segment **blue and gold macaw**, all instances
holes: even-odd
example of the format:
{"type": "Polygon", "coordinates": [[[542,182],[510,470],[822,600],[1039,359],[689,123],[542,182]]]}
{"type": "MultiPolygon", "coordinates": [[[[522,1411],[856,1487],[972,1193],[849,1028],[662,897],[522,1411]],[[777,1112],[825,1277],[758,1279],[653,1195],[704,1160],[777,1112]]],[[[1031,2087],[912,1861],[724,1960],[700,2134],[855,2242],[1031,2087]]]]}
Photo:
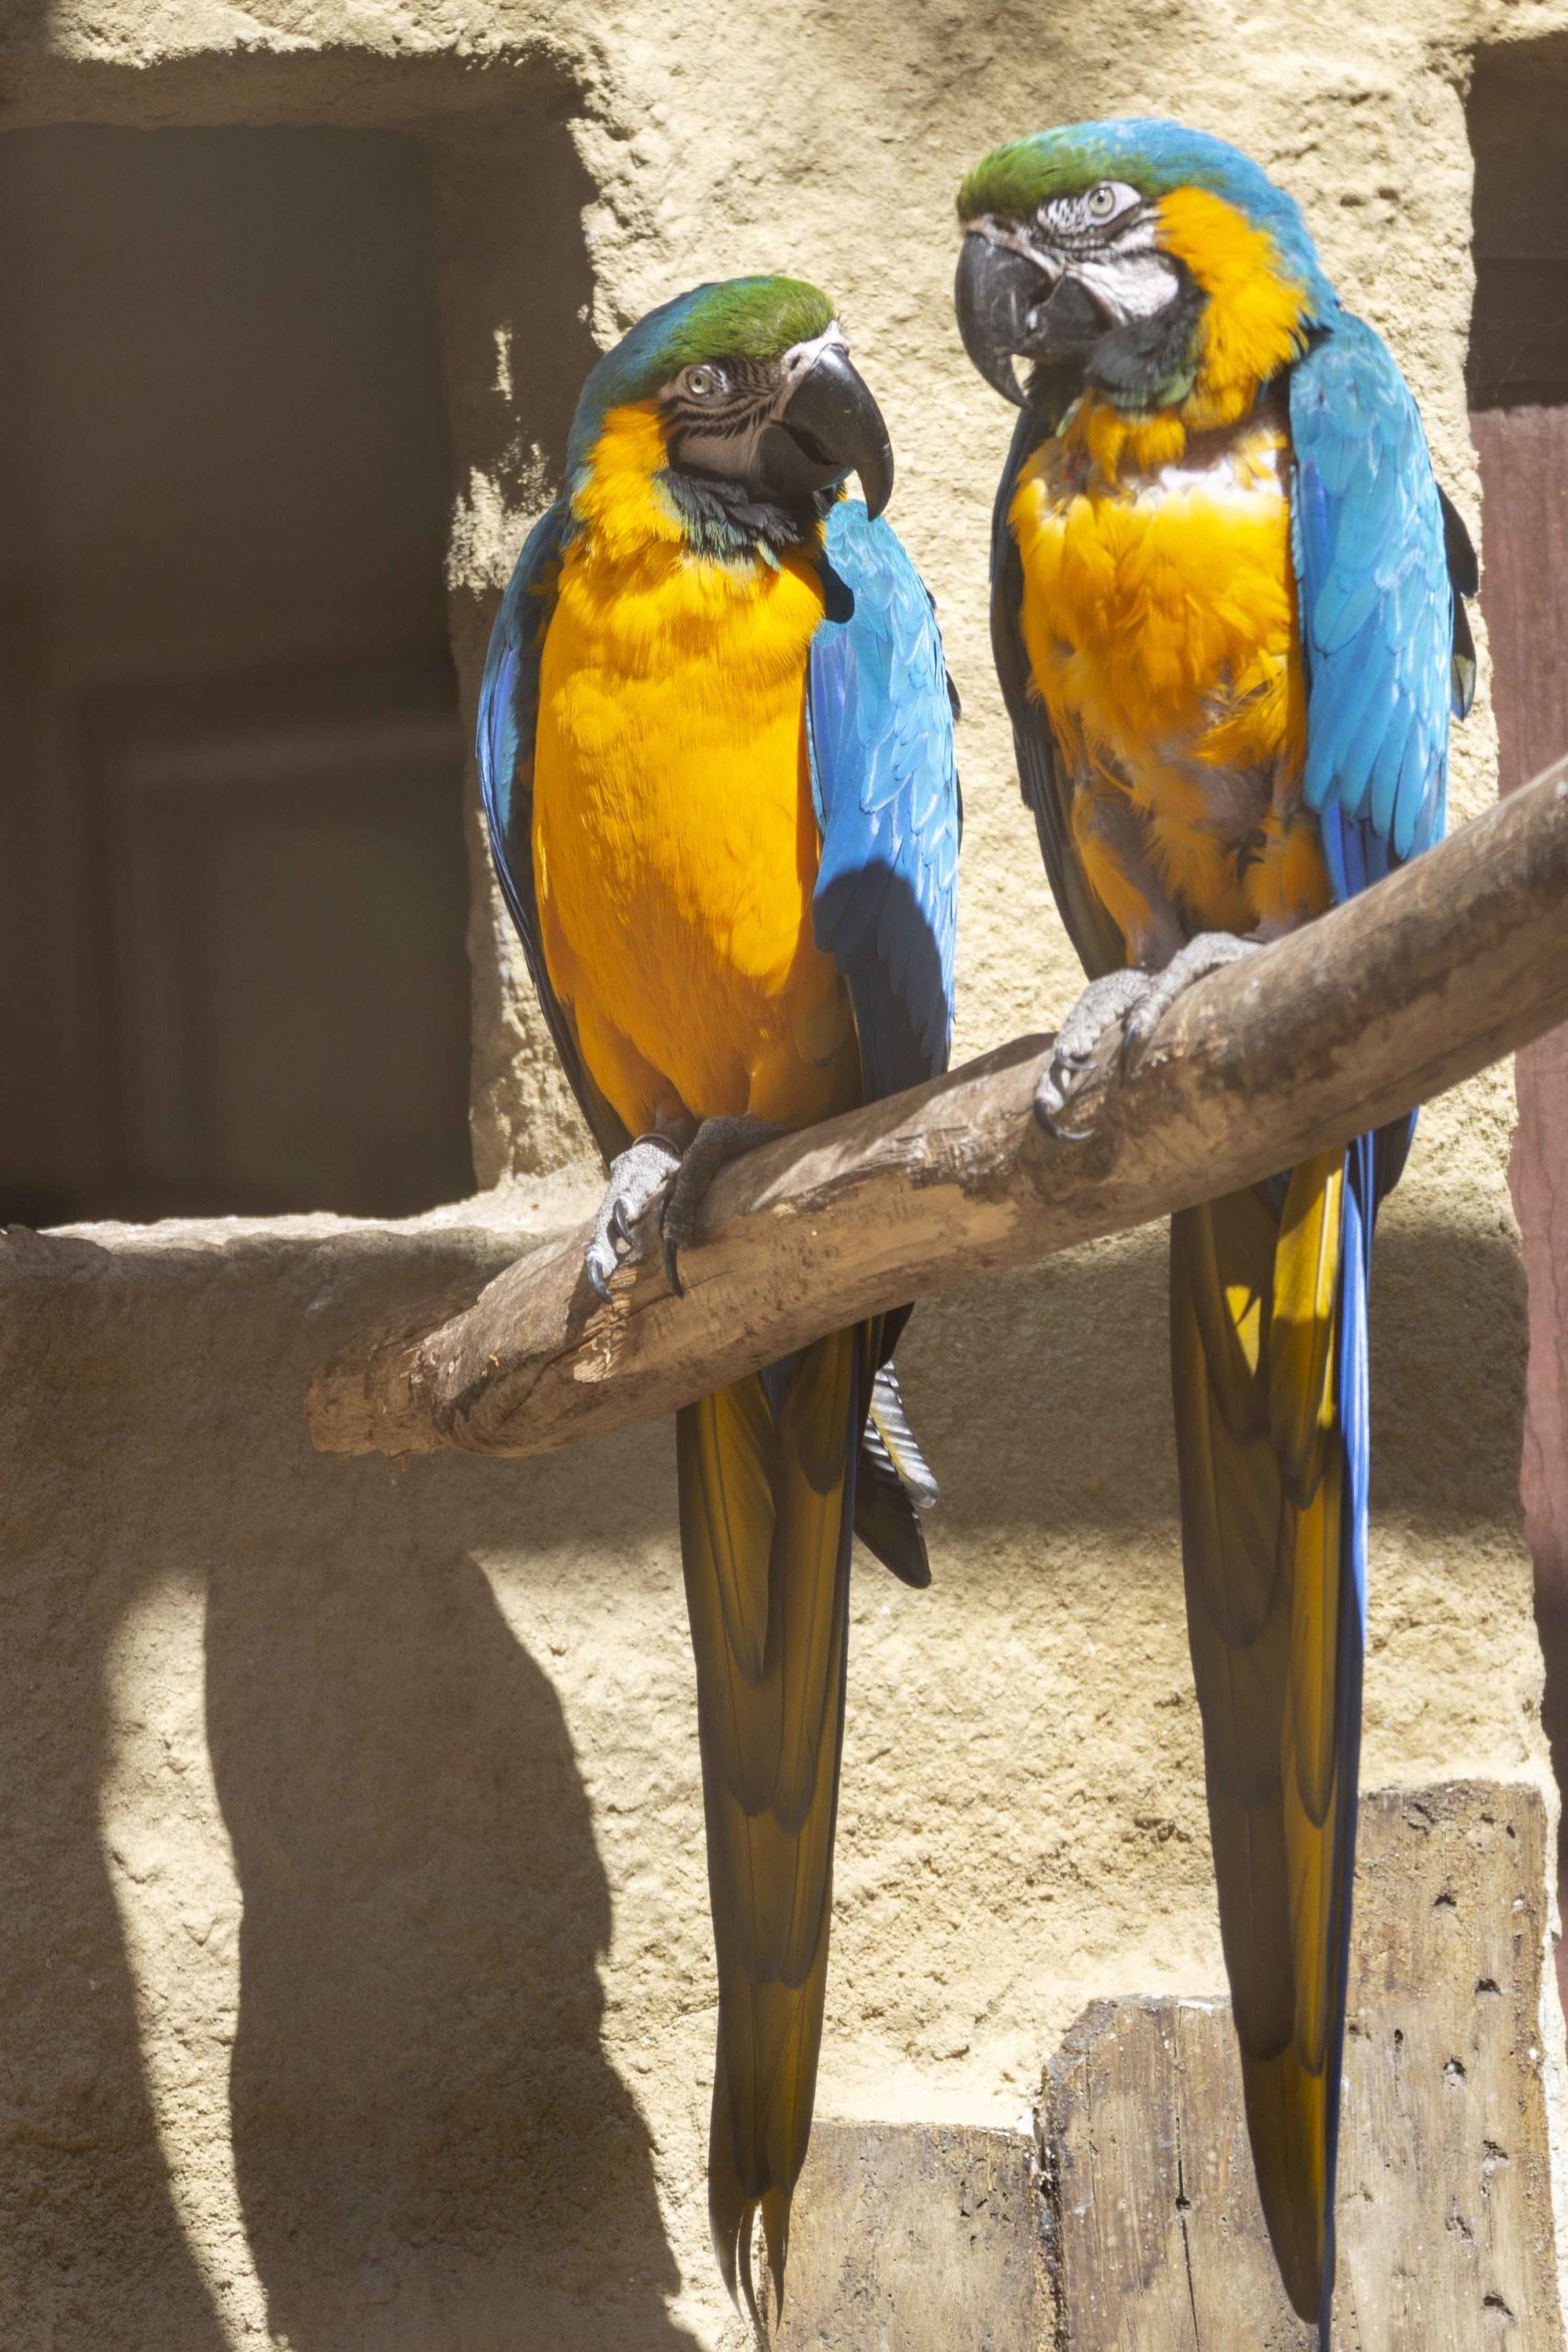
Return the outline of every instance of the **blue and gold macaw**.
{"type": "MultiPolygon", "coordinates": [[[[1092,982],[1062,1029],[1039,1107],[1054,1126],[1104,1028],[1122,1019],[1134,1054],[1187,982],[1366,887],[1442,833],[1450,713],[1468,708],[1474,661],[1461,601],[1477,584],[1469,541],[1434,479],[1415,401],[1377,334],[1340,307],[1296,204],[1234,147],[1166,121],[1126,119],[1063,128],[996,149],[963,182],[956,300],[963,339],[984,378],[1022,409],[995,506],[992,634],[1020,765],[1058,907],[1092,982]]],[[[1406,1156],[1412,1123],[1404,1121],[1243,1193],[1179,1214],[1171,1230],[1171,1340],[1186,1589],[1223,1933],[1261,2202],[1292,2303],[1326,2336],[1334,2267],[1333,2199],[1354,1853],[1367,1553],[1367,1290],[1372,1219],[1406,1156]]]]}
{"type": "MultiPolygon", "coordinates": [[[[611,1174],[584,1271],[603,1298],[641,1211],[658,1197],[671,1283],[706,1182],[721,1160],[760,1138],[908,1087],[945,1068],[950,1040],[960,812],[947,676],[930,597],[882,514],[893,483],[887,432],[825,298],[796,280],[755,277],[701,287],[646,316],[591,372],[576,412],[562,493],[529,536],[496,620],[480,696],[478,756],[494,860],[558,1055],[611,1174]],[[866,503],[841,496],[852,469],[866,503]]],[[[715,2245],[728,2283],[760,2322],[751,2240],[760,2211],[776,2304],[782,2301],[791,2198],[807,2144],[823,2017],[844,1692],[852,1528],[908,1583],[930,1580],[919,1515],[936,1492],[906,1423],[890,1360],[899,1313],[828,1337],[678,1414],[677,1461],[682,1546],[694,1657],[719,2002],[708,2189],[715,2245]]]]}

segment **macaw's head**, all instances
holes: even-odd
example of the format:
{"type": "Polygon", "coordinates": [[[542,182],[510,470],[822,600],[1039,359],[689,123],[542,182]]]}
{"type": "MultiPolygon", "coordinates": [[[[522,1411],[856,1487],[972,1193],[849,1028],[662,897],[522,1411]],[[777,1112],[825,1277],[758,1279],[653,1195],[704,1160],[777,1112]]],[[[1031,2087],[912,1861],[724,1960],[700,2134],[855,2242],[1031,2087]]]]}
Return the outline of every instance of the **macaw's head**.
{"type": "Polygon", "coordinates": [[[892,491],[893,459],[887,431],[875,401],[848,356],[847,341],[826,298],[803,281],[777,277],[750,277],[703,285],[646,314],[595,367],[584,386],[573,428],[570,460],[575,469],[588,466],[609,416],[628,407],[654,413],[659,422],[664,469],[671,481],[700,503],[705,493],[813,510],[852,472],[858,474],[869,514],[880,514],[892,491]]]}
{"type": "Polygon", "coordinates": [[[1012,401],[1060,410],[1087,387],[1128,418],[1181,411],[1190,425],[1220,424],[1244,413],[1261,384],[1302,353],[1312,328],[1337,307],[1298,206],[1247,157],[1222,141],[1165,120],[1127,119],[1068,126],[997,148],[966,175],[957,202],[964,235],[955,290],[959,326],[967,352],[985,379],[1012,401]],[[1016,380],[1015,360],[1031,365],[1027,390],[1016,380]]]}

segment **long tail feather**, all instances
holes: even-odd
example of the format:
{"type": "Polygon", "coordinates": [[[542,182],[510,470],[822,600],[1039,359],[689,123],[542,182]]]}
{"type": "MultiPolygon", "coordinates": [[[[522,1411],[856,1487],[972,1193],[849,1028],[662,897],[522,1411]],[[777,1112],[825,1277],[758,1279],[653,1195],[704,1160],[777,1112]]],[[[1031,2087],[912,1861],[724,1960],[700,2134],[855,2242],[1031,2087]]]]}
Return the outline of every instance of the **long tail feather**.
{"type": "Polygon", "coordinates": [[[1280,1180],[1180,1214],[1172,1226],[1171,1337],[1190,1639],[1204,1729],[1206,1781],[1224,1946],[1241,2053],[1248,2128],[1263,2210],[1292,2305],[1327,2338],[1334,2269],[1333,2201],[1353,1871],[1364,1623],[1367,1489],[1366,1290],[1375,1159],[1370,1136],[1341,1155],[1323,1155],[1280,1180]]]}
{"type": "Polygon", "coordinates": [[[738,1383],[678,1414],[677,1450],[682,1551],[697,1680],[710,1889],[719,1985],[718,2040],[709,2150],[709,2211],[716,2254],[729,2290],[765,2335],[770,2300],[754,2277],[754,2240],[760,2217],[776,2312],[782,2308],[792,2195],[807,2151],[822,2030],[831,1896],[831,1867],[843,1720],[854,1464],[869,1360],[868,1334],[862,1329],[824,1338],[776,1371],[738,1383]]]}

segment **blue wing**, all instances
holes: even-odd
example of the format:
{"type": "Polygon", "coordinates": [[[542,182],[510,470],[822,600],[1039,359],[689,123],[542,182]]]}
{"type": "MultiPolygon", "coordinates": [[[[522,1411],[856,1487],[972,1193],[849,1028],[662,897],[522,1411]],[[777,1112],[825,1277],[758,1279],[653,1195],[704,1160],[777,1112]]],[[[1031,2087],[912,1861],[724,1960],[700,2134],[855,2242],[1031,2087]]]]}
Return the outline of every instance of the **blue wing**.
{"type": "Polygon", "coordinates": [[[831,512],[826,536],[829,611],[811,641],[807,714],[813,790],[823,840],[812,912],[815,939],[847,981],[857,1025],[866,1101],[906,1089],[946,1069],[951,1040],[961,804],[954,758],[953,709],[940,636],[931,599],[895,533],[857,502],[840,501],[831,512]]]}
{"type": "Polygon", "coordinates": [[[1473,560],[1457,516],[1438,491],[1416,401],[1382,339],[1361,321],[1344,314],[1291,374],[1290,408],[1295,469],[1292,503],[1293,543],[1308,695],[1304,798],[1319,814],[1336,895],[1345,899],[1441,837],[1445,828],[1449,716],[1468,707],[1474,658],[1456,587],[1473,594],[1473,560]]]}
{"type": "MultiPolygon", "coordinates": [[[[1291,521],[1308,699],[1304,795],[1319,816],[1323,846],[1337,899],[1347,899],[1441,837],[1445,827],[1450,718],[1467,714],[1474,691],[1475,656],[1463,603],[1478,587],[1475,557],[1461,521],[1435,480],[1416,404],[1390,352],[1374,331],[1350,314],[1340,314],[1331,331],[1291,371],[1290,409],[1294,463],[1291,521]]],[[[1376,1193],[1386,1193],[1400,1172],[1414,1127],[1414,1119],[1393,1123],[1378,1139],[1376,1193]]]]}
{"type": "Polygon", "coordinates": [[[493,625],[480,690],[477,730],[479,781],[492,858],[506,902],[520,938],[533,983],[566,1075],[606,1162],[625,1148],[631,1137],[584,1068],[570,1016],[551,988],[542,946],[532,862],[532,777],[543,646],[554,604],[555,582],[570,514],[558,500],[536,525],[524,546],[493,625]]]}

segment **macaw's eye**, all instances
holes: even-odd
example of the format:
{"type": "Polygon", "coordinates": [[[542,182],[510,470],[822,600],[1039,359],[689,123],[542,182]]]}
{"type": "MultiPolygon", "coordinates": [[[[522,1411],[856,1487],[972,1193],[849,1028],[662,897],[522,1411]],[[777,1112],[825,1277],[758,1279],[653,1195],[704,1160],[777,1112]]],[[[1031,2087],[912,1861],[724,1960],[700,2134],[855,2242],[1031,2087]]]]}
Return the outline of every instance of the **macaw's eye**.
{"type": "Polygon", "coordinates": [[[1090,220],[1098,221],[1108,220],[1118,209],[1118,197],[1116,188],[1110,183],[1101,183],[1089,192],[1086,201],[1086,211],[1090,220]]]}
{"type": "Polygon", "coordinates": [[[700,365],[687,369],[683,379],[683,389],[690,397],[700,401],[711,401],[722,395],[728,388],[728,379],[723,369],[715,366],[700,365]]]}

